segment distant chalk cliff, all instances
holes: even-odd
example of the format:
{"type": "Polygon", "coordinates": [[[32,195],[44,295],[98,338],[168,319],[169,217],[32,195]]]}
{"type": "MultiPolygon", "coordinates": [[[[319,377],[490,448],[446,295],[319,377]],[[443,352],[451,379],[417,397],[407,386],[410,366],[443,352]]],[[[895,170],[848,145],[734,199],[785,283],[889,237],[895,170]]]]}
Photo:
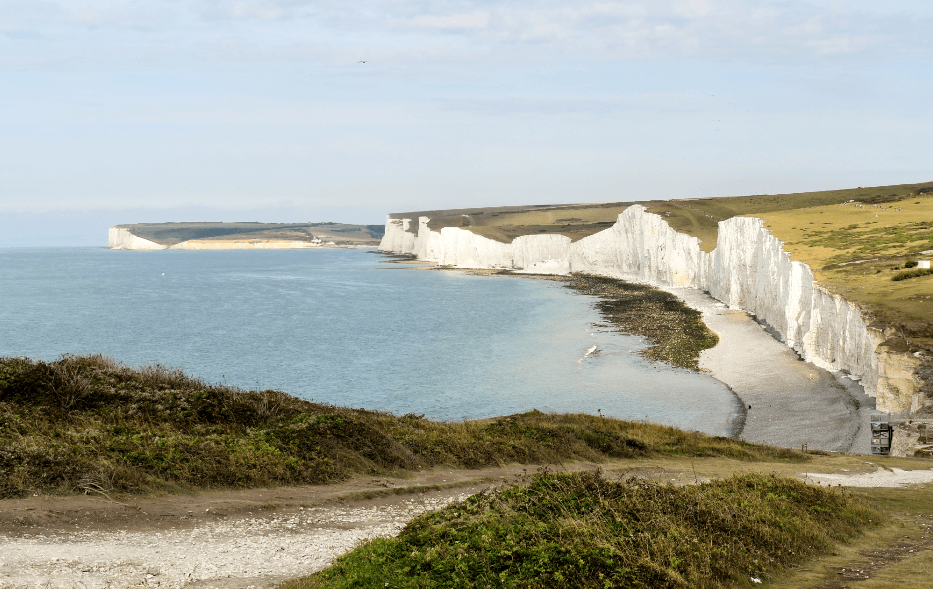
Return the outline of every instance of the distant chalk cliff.
{"type": "Polygon", "coordinates": [[[121,225],[109,228],[108,247],[112,249],[141,250],[181,249],[186,250],[257,249],[305,249],[335,247],[377,247],[385,232],[382,225],[355,225],[336,223],[277,224],[267,223],[164,223],[121,225]]]}

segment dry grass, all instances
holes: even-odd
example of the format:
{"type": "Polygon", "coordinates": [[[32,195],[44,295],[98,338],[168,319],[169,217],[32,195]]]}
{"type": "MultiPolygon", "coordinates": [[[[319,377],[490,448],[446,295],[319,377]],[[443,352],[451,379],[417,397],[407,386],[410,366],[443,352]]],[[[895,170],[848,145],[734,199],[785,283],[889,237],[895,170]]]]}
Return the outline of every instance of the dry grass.
{"type": "Polygon", "coordinates": [[[778,211],[785,211],[837,204],[852,200],[870,203],[889,202],[929,190],[933,183],[910,184],[789,194],[627,202],[569,205],[543,205],[450,211],[428,211],[411,215],[425,214],[430,217],[429,227],[435,231],[445,227],[460,227],[503,243],[509,243],[517,236],[550,233],[566,235],[575,241],[604,229],[614,224],[619,214],[633,204],[643,205],[651,212],[662,215],[675,230],[698,237],[701,241],[700,247],[709,253],[715,248],[719,221],[742,215],[756,215],[778,211]]]}
{"type": "Polygon", "coordinates": [[[842,589],[847,586],[862,589],[885,589],[899,587],[929,587],[933,566],[933,536],[930,531],[933,520],[933,488],[929,484],[907,488],[861,488],[849,490],[853,496],[863,498],[886,513],[885,524],[848,543],[836,546],[832,553],[800,564],[783,577],[770,585],[776,589],[842,589]]]}

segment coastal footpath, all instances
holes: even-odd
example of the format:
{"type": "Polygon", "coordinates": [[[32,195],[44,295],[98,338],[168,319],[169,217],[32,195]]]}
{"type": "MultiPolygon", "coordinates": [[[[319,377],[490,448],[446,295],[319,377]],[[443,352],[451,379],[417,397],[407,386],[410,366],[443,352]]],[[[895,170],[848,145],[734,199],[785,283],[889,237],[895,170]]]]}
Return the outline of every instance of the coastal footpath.
{"type": "Polygon", "coordinates": [[[744,216],[733,217],[719,222],[715,248],[708,252],[701,249],[699,238],[675,231],[661,215],[651,213],[642,205],[632,205],[619,214],[613,226],[578,240],[559,234],[522,235],[505,244],[458,227],[430,228],[428,216],[389,215],[379,250],[390,253],[415,255],[418,259],[456,268],[503,268],[521,272],[548,274],[590,273],[606,275],[663,287],[698,289],[731,308],[753,315],[773,336],[795,351],[804,360],[828,371],[841,372],[860,383],[868,395],[875,398],[878,411],[897,413],[916,411],[920,406],[919,381],[914,372],[921,363],[914,355],[878,348],[888,335],[868,324],[857,306],[817,284],[810,266],[794,260],[760,218],[744,216]]]}

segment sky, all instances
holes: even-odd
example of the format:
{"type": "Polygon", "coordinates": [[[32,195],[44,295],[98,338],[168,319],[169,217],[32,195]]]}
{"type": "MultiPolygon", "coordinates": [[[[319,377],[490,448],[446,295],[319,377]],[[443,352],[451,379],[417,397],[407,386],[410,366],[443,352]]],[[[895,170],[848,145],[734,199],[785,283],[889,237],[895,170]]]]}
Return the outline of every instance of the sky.
{"type": "Polygon", "coordinates": [[[387,212],[516,204],[594,202],[775,193],[929,181],[933,135],[933,3],[919,1],[551,0],[398,0],[345,2],[290,0],[92,0],[86,1],[0,0],[0,247],[42,245],[102,245],[108,226],[119,223],[178,221],[334,221],[382,224],[387,212]]]}

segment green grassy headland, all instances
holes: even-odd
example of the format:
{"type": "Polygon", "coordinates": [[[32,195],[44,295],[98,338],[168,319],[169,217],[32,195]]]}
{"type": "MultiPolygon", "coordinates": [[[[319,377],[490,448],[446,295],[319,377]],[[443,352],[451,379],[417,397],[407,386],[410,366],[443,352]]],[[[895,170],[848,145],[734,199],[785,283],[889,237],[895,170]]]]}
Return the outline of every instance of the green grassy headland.
{"type": "Polygon", "coordinates": [[[96,489],[128,494],[329,483],[360,473],[396,473],[439,465],[469,468],[516,463],[543,464],[571,460],[602,461],[614,458],[662,456],[723,456],[746,460],[805,461],[808,455],[785,449],[754,445],[736,440],[681,431],[671,427],[578,414],[552,415],[535,411],[496,419],[453,423],[308,402],[277,391],[246,391],[210,384],[158,365],[133,369],[99,356],[66,356],[52,363],[16,358],[0,358],[0,498],[23,497],[34,493],[67,494],[96,489]]]}
{"type": "Polygon", "coordinates": [[[933,195],[902,195],[874,204],[853,203],[818,206],[803,209],[772,212],[760,215],[769,229],[784,242],[793,259],[807,263],[814,272],[816,279],[829,290],[859,304],[878,328],[896,330],[885,344],[889,349],[908,352],[926,351],[927,355],[933,355],[933,276],[923,270],[907,270],[911,279],[901,280],[902,270],[918,259],[931,259],[933,255],[920,253],[933,250],[933,195]]]}

